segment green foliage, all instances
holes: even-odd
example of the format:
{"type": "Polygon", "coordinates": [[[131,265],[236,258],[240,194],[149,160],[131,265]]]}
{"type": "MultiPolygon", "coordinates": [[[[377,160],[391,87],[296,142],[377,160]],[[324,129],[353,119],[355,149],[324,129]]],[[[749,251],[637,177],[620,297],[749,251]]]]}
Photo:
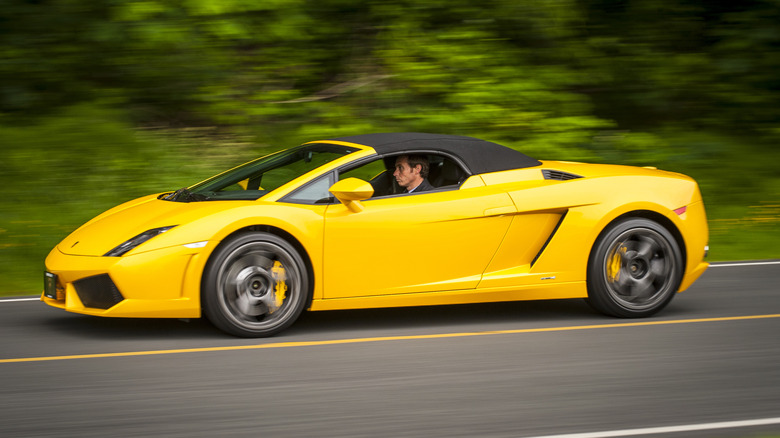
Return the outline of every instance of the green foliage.
{"type": "Polygon", "coordinates": [[[262,155],[269,152],[256,146],[221,137],[213,132],[206,136],[200,131],[171,131],[163,133],[135,130],[121,118],[121,114],[99,106],[81,105],[64,111],[33,125],[15,126],[0,125],[0,141],[3,145],[3,158],[0,162],[0,185],[3,189],[3,196],[0,200],[0,272],[0,294],[33,292],[39,288],[44,257],[55,244],[80,225],[101,212],[120,203],[143,195],[172,190],[194,183],[256,155],[262,155]]]}
{"type": "Polygon", "coordinates": [[[502,143],[540,158],[593,161],[655,166],[690,174],[700,182],[713,224],[713,256],[743,257],[756,249],[755,257],[777,257],[777,222],[765,219],[777,213],[768,206],[780,203],[777,143],[780,139],[780,29],[780,4],[773,0],[725,1],[677,0],[496,0],[366,1],[344,0],[108,0],[39,2],[4,0],[0,13],[0,179],[6,190],[0,202],[0,275],[9,279],[0,291],[29,290],[47,250],[66,233],[99,211],[133,197],[186,185],[254,156],[316,138],[389,131],[420,131],[471,135],[502,143]]]}

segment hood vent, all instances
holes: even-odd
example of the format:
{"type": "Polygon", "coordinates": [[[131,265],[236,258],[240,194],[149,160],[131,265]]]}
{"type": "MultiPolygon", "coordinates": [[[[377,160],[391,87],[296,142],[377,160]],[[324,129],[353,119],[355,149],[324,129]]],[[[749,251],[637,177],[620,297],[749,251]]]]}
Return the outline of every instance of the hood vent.
{"type": "Polygon", "coordinates": [[[584,177],[579,175],[557,170],[546,169],[541,170],[545,179],[550,180],[556,180],[563,181],[582,178],[584,177]]]}

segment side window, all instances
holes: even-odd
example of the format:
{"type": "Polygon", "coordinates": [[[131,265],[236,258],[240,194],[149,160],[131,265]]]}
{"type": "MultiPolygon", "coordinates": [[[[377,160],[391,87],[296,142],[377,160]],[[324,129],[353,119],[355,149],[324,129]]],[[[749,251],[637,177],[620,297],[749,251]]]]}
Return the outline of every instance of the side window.
{"type": "Polygon", "coordinates": [[[377,159],[359,167],[344,171],[339,174],[339,181],[350,177],[354,177],[369,182],[376,178],[386,171],[385,165],[383,159],[377,159]]]}
{"type": "Polygon", "coordinates": [[[397,187],[394,186],[394,178],[392,174],[392,169],[388,171],[385,159],[379,158],[354,168],[346,169],[339,173],[339,181],[351,177],[357,178],[370,183],[374,189],[374,193],[373,197],[378,197],[393,194],[398,192],[397,187]]]}
{"type": "Polygon", "coordinates": [[[444,188],[453,189],[459,187],[462,182],[467,178],[468,174],[452,159],[441,155],[429,155],[429,171],[428,180],[435,188],[444,188]]]}
{"type": "MultiPolygon", "coordinates": [[[[346,169],[339,173],[339,180],[351,177],[359,178],[370,183],[374,189],[373,198],[404,193],[403,187],[399,186],[393,174],[396,160],[400,154],[376,159],[355,168],[346,169]]],[[[453,159],[447,156],[433,153],[421,154],[429,161],[429,171],[426,179],[435,191],[446,190],[456,190],[464,180],[468,177],[468,173],[453,159]]]]}
{"type": "MultiPolygon", "coordinates": [[[[399,194],[403,193],[403,188],[398,185],[393,174],[396,156],[387,156],[383,158],[378,158],[355,167],[342,169],[338,174],[338,180],[354,177],[370,183],[374,189],[373,198],[399,194]]],[[[456,190],[468,175],[454,160],[443,155],[431,154],[424,154],[429,161],[429,174],[427,178],[434,190],[456,190]]],[[[335,173],[331,172],[304,186],[279,201],[304,204],[332,203],[337,201],[328,190],[337,181],[335,173]]]]}
{"type": "Polygon", "coordinates": [[[335,182],[335,174],[332,172],[322,176],[280,200],[282,202],[286,202],[302,204],[310,204],[329,203],[334,199],[328,190],[335,182]]]}

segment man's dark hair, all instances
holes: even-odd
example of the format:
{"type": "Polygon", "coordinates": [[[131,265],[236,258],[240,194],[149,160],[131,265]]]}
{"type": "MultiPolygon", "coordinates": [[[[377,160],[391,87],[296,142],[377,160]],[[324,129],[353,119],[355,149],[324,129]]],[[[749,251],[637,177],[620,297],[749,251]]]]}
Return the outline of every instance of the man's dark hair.
{"type": "Polygon", "coordinates": [[[418,165],[422,166],[421,167],[420,174],[422,178],[427,178],[429,171],[429,161],[426,156],[417,154],[411,154],[409,155],[404,155],[407,159],[408,164],[412,169],[418,165]]]}

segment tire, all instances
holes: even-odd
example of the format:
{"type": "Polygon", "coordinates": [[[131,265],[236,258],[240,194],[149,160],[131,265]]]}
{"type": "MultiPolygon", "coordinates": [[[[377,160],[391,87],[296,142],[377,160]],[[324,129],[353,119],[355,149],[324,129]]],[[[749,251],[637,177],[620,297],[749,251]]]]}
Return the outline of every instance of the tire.
{"type": "Polygon", "coordinates": [[[646,317],[655,314],[666,306],[674,296],[678,289],[682,278],[683,264],[681,252],[677,242],[668,230],[656,222],[640,218],[628,218],[610,225],[598,238],[591,253],[587,275],[588,303],[597,310],[607,315],[628,318],[646,317]]]}
{"type": "Polygon", "coordinates": [[[204,272],[202,287],[202,303],[205,316],[218,328],[230,334],[242,337],[265,337],[275,335],[292,325],[304,309],[308,298],[310,283],[304,261],[295,248],[285,240],[273,234],[261,232],[247,232],[235,236],[222,243],[211,256],[204,272]]]}

